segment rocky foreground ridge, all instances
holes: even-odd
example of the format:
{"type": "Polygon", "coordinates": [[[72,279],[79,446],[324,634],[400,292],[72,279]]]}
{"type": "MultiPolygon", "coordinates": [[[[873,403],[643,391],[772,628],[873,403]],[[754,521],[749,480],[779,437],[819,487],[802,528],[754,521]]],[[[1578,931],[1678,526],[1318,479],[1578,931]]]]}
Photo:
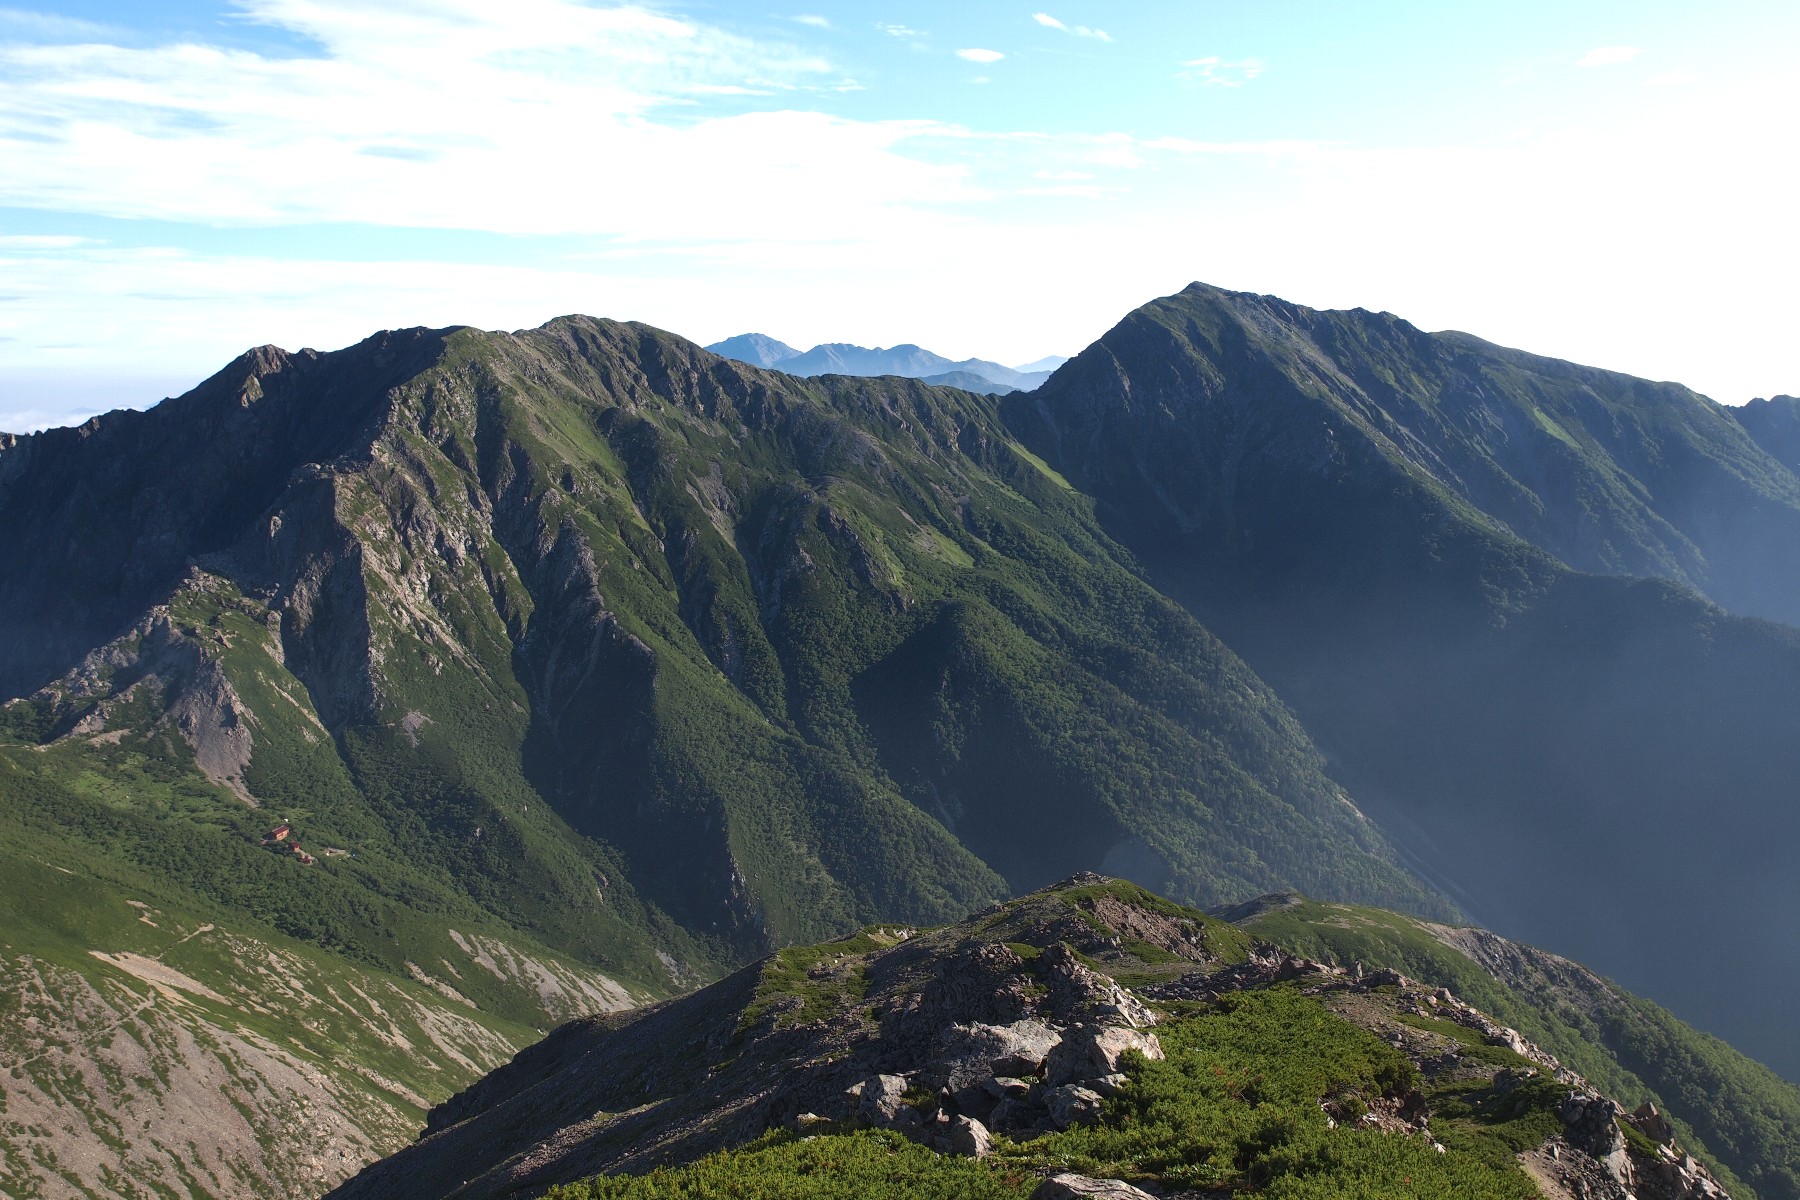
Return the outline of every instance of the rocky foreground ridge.
{"type": "MultiPolygon", "coordinates": [[[[332,1199],[528,1196],[596,1174],[637,1173],[691,1162],[732,1147],[879,1129],[940,1153],[1002,1164],[1014,1186],[1041,1200],[1078,1196],[1224,1195],[1261,1190],[1255,1171],[1195,1191],[1195,1169],[1136,1170],[1128,1181],[1057,1169],[1072,1161],[1064,1134],[1120,1124],[1155,1086],[1143,1071],[1193,1047],[1186,1022],[1229,1019],[1255,997],[1321,1007],[1342,1036],[1397,1050],[1369,1083],[1338,1081],[1319,1095],[1312,1122],[1401,1140],[1458,1161],[1503,1132],[1513,1159],[1494,1170],[1551,1198],[1664,1200],[1727,1196],[1717,1178],[1678,1143],[1674,1126],[1650,1103],[1629,1112],[1551,1055],[1451,993],[1386,969],[1334,965],[1286,953],[1221,920],[1179,907],[1132,886],[1087,873],[937,931],[884,925],[822,946],[790,950],[691,996],[635,1014],[574,1021],[432,1113],[418,1143],[340,1186],[332,1199]]],[[[1311,1053],[1298,1033],[1290,1053],[1311,1053]]]]}

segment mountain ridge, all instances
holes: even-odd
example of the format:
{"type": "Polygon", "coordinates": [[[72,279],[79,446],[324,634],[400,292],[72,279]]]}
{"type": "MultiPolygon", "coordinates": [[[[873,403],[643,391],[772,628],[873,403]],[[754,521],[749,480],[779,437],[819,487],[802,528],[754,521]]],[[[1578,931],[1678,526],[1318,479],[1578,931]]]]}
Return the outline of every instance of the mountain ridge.
{"type": "MultiPolygon", "coordinates": [[[[991,397],[894,377],[802,376],[735,363],[647,325],[568,317],[510,335],[458,328],[388,331],[332,354],[256,349],[165,406],[12,440],[0,453],[0,524],[23,532],[0,571],[0,829],[34,854],[33,880],[73,870],[110,913],[149,903],[250,940],[285,936],[366,992],[397,985],[428,1024],[475,1005],[505,1030],[488,1061],[558,1018],[559,989],[647,1000],[685,990],[770,950],[883,920],[933,924],[1081,869],[1103,868],[1204,906],[1283,886],[1454,923],[1465,913],[1581,957],[1782,1065],[1776,1018],[1791,958],[1782,857],[1800,838],[1778,801],[1797,774],[1796,630],[1729,614],[1693,589],[1764,603],[1788,566],[1786,470],[1756,432],[1690,393],[1414,330],[1401,321],[1200,288],[1144,306],[1037,390],[991,397]],[[1771,551],[1759,577],[1694,509],[1704,495],[1759,522],[1771,551]],[[1659,447],[1689,488],[1649,487],[1633,472],[1659,447]],[[310,862],[270,835],[289,822],[310,862]],[[1405,862],[1457,887],[1449,899],[1405,862]]],[[[120,956],[158,953],[132,919],[54,934],[32,927],[5,946],[10,965],[56,953],[74,988],[117,988],[120,956]]],[[[357,1145],[385,1149],[429,1080],[397,1107],[377,1080],[339,1076],[332,1119],[385,1104],[357,1145]]],[[[254,993],[205,1011],[205,1028],[233,1038],[254,1019],[254,993]]],[[[32,1074],[7,1101],[38,1105],[57,1085],[32,1074]]],[[[444,1055],[433,1079],[466,1078],[477,1059],[444,1055]]],[[[219,996],[229,976],[181,967],[219,996]]]]}
{"type": "MultiPolygon", "coordinates": [[[[685,989],[761,952],[878,918],[941,919],[1100,858],[1207,901],[1284,884],[1453,916],[1454,908],[1410,876],[1329,779],[1303,731],[1229,650],[1149,586],[1063,481],[1009,438],[988,398],[896,379],[803,379],[731,363],[650,327],[568,317],[516,336],[462,329],[391,331],[334,354],[253,351],[175,402],[26,438],[0,456],[0,523],[27,531],[24,552],[1,562],[0,827],[39,856],[90,881],[107,911],[177,904],[237,936],[279,934],[311,947],[372,997],[397,984],[439,1024],[470,1004],[507,1021],[505,1051],[553,1020],[548,995],[600,977],[639,1000],[685,989]]],[[[146,953],[109,923],[59,961],[88,987],[117,987],[100,958],[146,953]]],[[[304,1121],[341,1122],[375,1111],[385,1085],[350,1072],[304,1121]]],[[[262,1001],[218,986],[204,1036],[234,1039],[262,1001]]],[[[233,1152],[278,1191],[278,1148],[235,1126],[233,1152]]],[[[396,1121],[370,1118],[351,1157],[320,1166],[328,1175],[394,1143],[396,1121]]],[[[62,1083],[33,1072],[5,1082],[9,1107],[45,1104],[62,1083]]],[[[103,1146],[115,1098],[89,1089],[83,1138],[103,1146]]],[[[42,958],[51,935],[30,927],[6,945],[9,963],[42,958]]],[[[202,1165],[177,1147],[141,1177],[202,1165]]]]}
{"type": "Polygon", "coordinates": [[[1800,670],[1793,628],[1725,613],[1691,589],[1697,576],[1721,588],[1720,599],[1792,604],[1776,581],[1800,569],[1791,477],[1718,406],[1685,390],[1559,364],[1544,378],[1517,374],[1533,357],[1504,351],[1490,364],[1469,340],[1425,334],[1388,315],[1316,312],[1277,299],[1196,286],[1138,309],[1037,392],[1002,401],[1021,439],[1098,502],[1103,523],[1135,552],[1159,585],[1236,648],[1294,705],[1360,803],[1489,926],[1572,953],[1795,1072],[1800,1063],[1768,1016],[1793,980],[1721,997],[1672,965],[1659,981],[1632,974],[1668,930],[1654,911],[1686,926],[1717,968],[1776,945],[1778,973],[1800,962],[1783,929],[1755,914],[1783,910],[1784,875],[1772,862],[1706,876],[1735,899],[1710,894],[1684,869],[1699,853],[1717,864],[1754,847],[1800,840],[1782,797],[1800,712],[1782,672],[1800,670]],[[1688,469],[1680,488],[1648,489],[1617,465],[1642,451],[1688,469]],[[1762,560],[1745,568],[1740,531],[1709,538],[1729,511],[1766,535],[1762,560]],[[1674,501],[1709,494],[1721,505],[1707,522],[1674,501]],[[1541,422],[1502,416],[1554,412],[1561,437],[1541,422]],[[1609,573],[1658,566],[1664,579],[1609,573]],[[1447,441],[1459,422],[1483,436],[1447,441]],[[1519,486],[1483,491],[1482,477],[1519,486]]]}

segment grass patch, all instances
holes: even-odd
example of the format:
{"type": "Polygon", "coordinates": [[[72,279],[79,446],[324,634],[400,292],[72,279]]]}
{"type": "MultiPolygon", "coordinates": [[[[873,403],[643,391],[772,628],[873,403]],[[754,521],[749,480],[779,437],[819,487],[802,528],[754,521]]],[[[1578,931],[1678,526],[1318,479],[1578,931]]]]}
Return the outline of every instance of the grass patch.
{"type": "Polygon", "coordinates": [[[872,952],[895,944],[904,938],[899,927],[876,926],[831,942],[782,949],[765,962],[754,998],[745,1009],[738,1028],[741,1034],[773,1013],[777,1028],[809,1023],[858,1004],[866,995],[868,985],[863,957],[872,952]]]}
{"type": "Polygon", "coordinates": [[[655,1171],[647,1175],[603,1177],[551,1189],[546,1200],[827,1200],[1024,1200],[1039,1180],[1020,1168],[996,1168],[984,1162],[940,1156],[892,1134],[865,1132],[798,1139],[786,1134],[774,1135],[741,1149],[717,1154],[685,1167],[655,1171]]]}

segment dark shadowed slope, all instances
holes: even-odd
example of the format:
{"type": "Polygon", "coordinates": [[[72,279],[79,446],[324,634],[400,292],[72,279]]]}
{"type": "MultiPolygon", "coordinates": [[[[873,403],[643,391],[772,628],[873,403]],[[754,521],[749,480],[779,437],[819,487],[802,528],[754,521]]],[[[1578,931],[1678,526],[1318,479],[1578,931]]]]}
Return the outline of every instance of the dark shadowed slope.
{"type": "Polygon", "coordinates": [[[1800,590],[1782,590],[1800,560],[1791,475],[1717,406],[1684,391],[1494,349],[1460,335],[1428,336],[1387,315],[1321,312],[1198,285],[1134,313],[1039,391],[1004,402],[1023,439],[1100,503],[1103,519],[1189,607],[1277,684],[1360,799],[1470,910],[1497,928],[1579,956],[1791,1073],[1800,1073],[1799,1054],[1780,1014],[1800,982],[1800,940],[1786,916],[1800,901],[1800,879],[1787,865],[1799,850],[1800,632],[1728,615],[1679,583],[1575,572],[1569,567],[1659,573],[1712,588],[1722,600],[1784,612],[1800,590]]]}
{"type": "Polygon", "coordinates": [[[1741,407],[1728,410],[1762,448],[1791,471],[1800,474],[1800,399],[1792,396],[1776,396],[1770,399],[1756,399],[1741,407]]]}

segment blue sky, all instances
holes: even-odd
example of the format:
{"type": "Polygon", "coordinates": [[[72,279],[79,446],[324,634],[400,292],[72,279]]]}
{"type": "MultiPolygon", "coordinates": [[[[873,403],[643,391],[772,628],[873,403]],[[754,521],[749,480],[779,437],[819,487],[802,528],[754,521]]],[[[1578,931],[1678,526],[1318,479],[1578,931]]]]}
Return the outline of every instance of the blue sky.
{"type": "Polygon", "coordinates": [[[383,326],[465,324],[517,329],[572,311],[648,321],[704,341],[755,329],[794,343],[916,341],[942,353],[1019,362],[1079,350],[1135,305],[1199,279],[1325,307],[1362,306],[1564,357],[1685,382],[1727,403],[1800,388],[1800,235],[1791,214],[1800,174],[1800,6],[1789,3],[1363,3],[801,4],[447,0],[67,0],[49,7],[0,7],[0,429],[32,429],[183,390],[253,343],[336,348],[383,326]]]}

